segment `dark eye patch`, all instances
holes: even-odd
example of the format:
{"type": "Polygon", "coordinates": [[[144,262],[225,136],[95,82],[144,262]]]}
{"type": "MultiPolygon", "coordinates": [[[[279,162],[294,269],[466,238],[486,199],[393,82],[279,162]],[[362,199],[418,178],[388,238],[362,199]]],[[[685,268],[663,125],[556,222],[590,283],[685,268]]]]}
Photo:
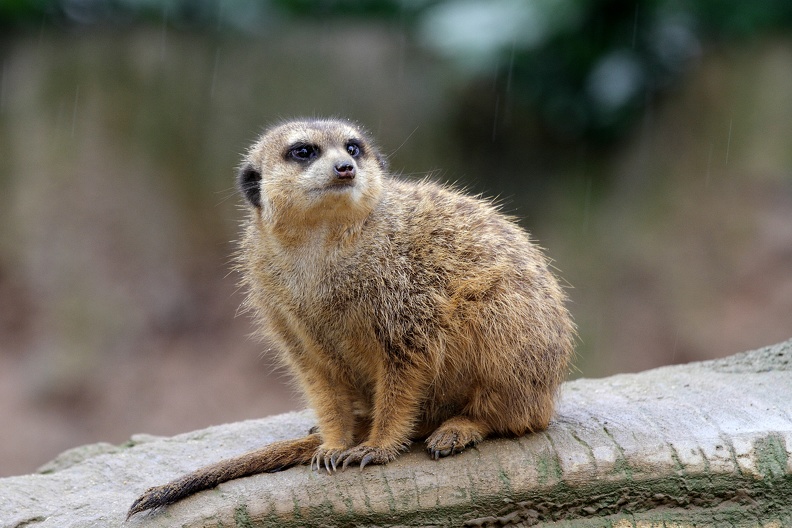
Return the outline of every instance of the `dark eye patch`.
{"type": "Polygon", "coordinates": [[[320,150],[318,146],[312,144],[298,143],[299,144],[292,145],[287,152],[287,158],[295,161],[302,162],[310,161],[319,156],[320,150]]]}

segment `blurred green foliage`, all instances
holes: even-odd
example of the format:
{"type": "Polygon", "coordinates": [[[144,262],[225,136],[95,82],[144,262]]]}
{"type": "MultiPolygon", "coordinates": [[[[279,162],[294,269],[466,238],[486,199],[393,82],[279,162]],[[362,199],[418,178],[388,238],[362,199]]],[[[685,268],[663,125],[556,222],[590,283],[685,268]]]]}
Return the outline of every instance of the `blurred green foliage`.
{"type": "Polygon", "coordinates": [[[40,26],[75,27],[155,23],[194,30],[259,33],[284,20],[331,21],[350,17],[367,18],[399,27],[412,42],[458,65],[462,81],[458,94],[460,110],[456,125],[462,139],[480,141],[476,134],[493,127],[487,122],[492,120],[492,90],[499,101],[494,124],[521,137],[519,145],[503,145],[507,157],[511,148],[521,150],[525,139],[561,147],[583,140],[606,145],[621,137],[646,106],[674,84],[698,56],[705,43],[747,38],[792,27],[792,3],[788,0],[765,0],[756,3],[737,0],[699,0],[691,3],[678,0],[449,0],[1,0],[0,5],[0,27],[5,32],[40,26]]]}

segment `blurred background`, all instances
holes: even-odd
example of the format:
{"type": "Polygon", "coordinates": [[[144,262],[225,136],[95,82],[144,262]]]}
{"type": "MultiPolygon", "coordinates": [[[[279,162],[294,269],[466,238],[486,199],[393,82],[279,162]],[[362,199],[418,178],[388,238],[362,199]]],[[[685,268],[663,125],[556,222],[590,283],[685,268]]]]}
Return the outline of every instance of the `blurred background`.
{"type": "Polygon", "coordinates": [[[266,355],[267,345],[251,339],[252,321],[237,312],[242,298],[229,264],[242,213],[233,185],[236,163],[263,127],[286,116],[345,116],[363,123],[378,139],[393,169],[407,178],[430,176],[497,199],[546,247],[568,289],[580,334],[574,376],[599,376],[727,355],[792,338],[792,1],[632,0],[0,0],[0,424],[0,476],[31,472],[66,448],[98,441],[121,443],[136,432],[164,435],[301,408],[302,401],[266,355]]]}

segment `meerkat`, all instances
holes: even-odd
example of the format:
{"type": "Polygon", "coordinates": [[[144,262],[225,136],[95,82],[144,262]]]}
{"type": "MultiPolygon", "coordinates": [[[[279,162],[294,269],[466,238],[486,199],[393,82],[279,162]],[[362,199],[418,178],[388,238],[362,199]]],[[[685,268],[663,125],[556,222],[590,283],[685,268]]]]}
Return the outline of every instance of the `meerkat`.
{"type": "Polygon", "coordinates": [[[336,120],[287,121],[266,131],[247,153],[238,174],[238,185],[249,212],[237,259],[248,294],[246,302],[315,411],[318,427],[303,438],[278,442],[244,455],[207,466],[170,483],[149,489],[130,507],[129,515],[170,504],[194,493],[232,479],[302,464],[331,473],[354,465],[387,464],[416,441],[423,440],[431,459],[459,453],[489,436],[517,436],[546,429],[553,411],[555,394],[567,371],[576,335],[563,290],[550,270],[547,259],[525,231],[490,202],[428,181],[406,182],[387,174],[386,160],[367,133],[351,122],[336,120]]]}

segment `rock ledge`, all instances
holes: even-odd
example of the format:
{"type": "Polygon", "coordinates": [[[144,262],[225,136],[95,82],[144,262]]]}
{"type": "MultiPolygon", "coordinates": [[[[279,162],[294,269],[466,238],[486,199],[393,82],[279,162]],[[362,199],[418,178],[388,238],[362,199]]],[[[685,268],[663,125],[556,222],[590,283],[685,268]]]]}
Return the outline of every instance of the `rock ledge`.
{"type": "Polygon", "coordinates": [[[0,479],[0,527],[144,527],[364,526],[616,526],[792,526],[792,340],[720,360],[661,368],[637,374],[571,381],[563,385],[555,420],[547,431],[517,439],[488,441],[464,454],[439,461],[429,460],[419,445],[390,465],[349,471],[330,476],[299,467],[280,473],[255,476],[226,483],[162,510],[123,521],[128,507],[140,492],[198,467],[285,438],[303,435],[314,423],[308,411],[213,427],[169,438],[136,435],[124,445],[94,444],[67,451],[36,474],[0,479]]]}

